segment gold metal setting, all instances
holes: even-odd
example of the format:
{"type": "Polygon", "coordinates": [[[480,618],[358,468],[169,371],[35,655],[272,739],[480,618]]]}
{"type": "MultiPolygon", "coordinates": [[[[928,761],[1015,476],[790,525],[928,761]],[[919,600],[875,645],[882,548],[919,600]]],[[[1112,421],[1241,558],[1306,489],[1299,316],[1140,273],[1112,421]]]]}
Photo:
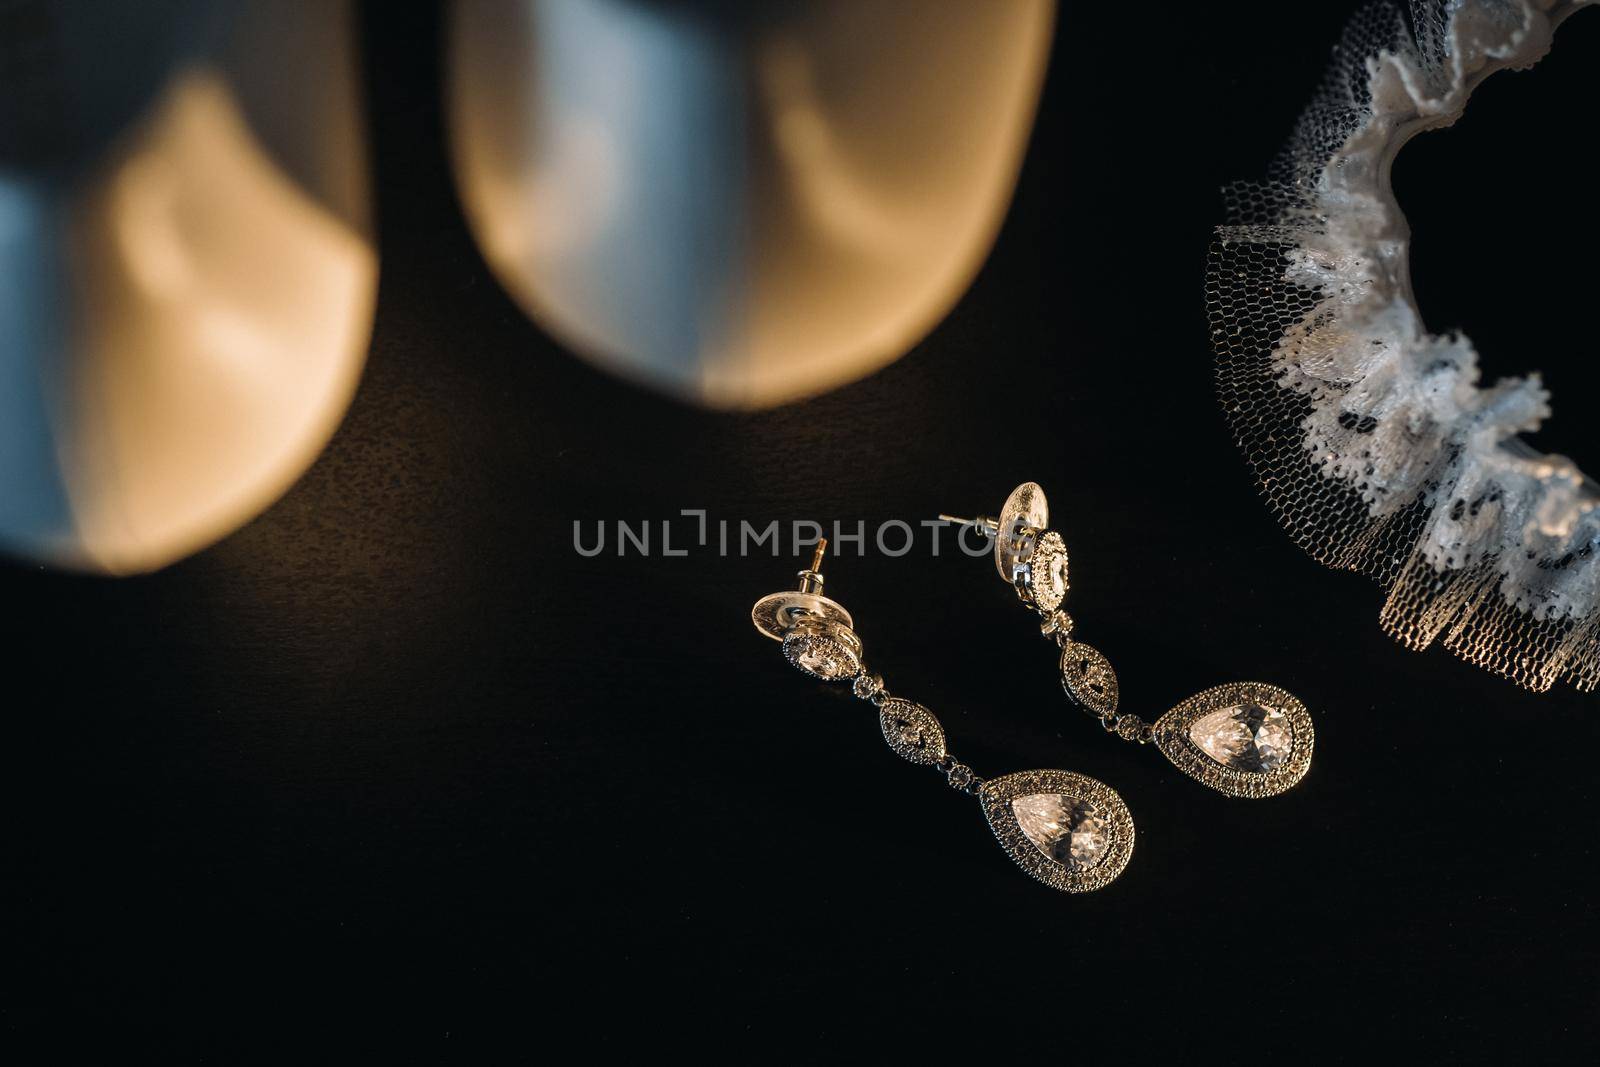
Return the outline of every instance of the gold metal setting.
{"type": "Polygon", "coordinates": [[[821,620],[801,620],[783,639],[783,653],[792,665],[811,676],[828,681],[842,681],[854,679],[862,671],[862,651],[860,641],[849,628],[821,620]]]}
{"type": "Polygon", "coordinates": [[[896,754],[911,762],[926,765],[935,765],[947,755],[944,732],[936,717],[921,705],[902,698],[891,698],[884,701],[880,709],[880,728],[886,742],[896,754]]]}
{"type": "Polygon", "coordinates": [[[1068,641],[1061,646],[1060,668],[1063,685],[1069,697],[1097,716],[1103,718],[1114,717],[1118,709],[1119,689],[1116,673],[1105,656],[1093,647],[1081,642],[1068,641]]]}

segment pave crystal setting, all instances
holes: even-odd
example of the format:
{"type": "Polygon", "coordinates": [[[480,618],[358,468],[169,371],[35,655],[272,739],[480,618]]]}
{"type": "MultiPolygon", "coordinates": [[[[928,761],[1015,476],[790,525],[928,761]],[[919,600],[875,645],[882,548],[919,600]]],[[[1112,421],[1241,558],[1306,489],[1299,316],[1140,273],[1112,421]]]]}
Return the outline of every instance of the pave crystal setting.
{"type": "Polygon", "coordinates": [[[1243,682],[1219,686],[1193,696],[1162,716],[1153,726],[1153,741],[1174,765],[1197,780],[1228,795],[1255,798],[1277,795],[1298,783],[1310,766],[1314,741],[1312,721],[1303,703],[1286,691],[1263,683],[1243,682]]]}
{"type": "Polygon", "coordinates": [[[1043,854],[1072,871],[1091,869],[1104,859],[1109,840],[1104,822],[1093,802],[1057,793],[1038,793],[1014,798],[1011,802],[1013,812],[1024,834],[1043,854]]]}
{"type": "Polygon", "coordinates": [[[1097,716],[1108,718],[1116,712],[1119,700],[1119,684],[1114,670],[1104,655],[1091,646],[1081,642],[1068,641],[1063,645],[1059,663],[1063,686],[1069,697],[1097,716]]]}
{"type": "Polygon", "coordinates": [[[883,701],[880,710],[880,728],[885,741],[896,754],[914,763],[928,765],[937,763],[946,756],[946,740],[941,725],[933,714],[917,703],[901,698],[892,697],[883,701]]]}
{"type": "Polygon", "coordinates": [[[841,681],[855,678],[862,670],[860,645],[848,630],[824,624],[794,629],[783,640],[783,653],[792,665],[810,675],[828,681],[841,681]]]}
{"type": "Polygon", "coordinates": [[[1101,888],[1117,877],[1127,864],[1134,846],[1134,824],[1125,804],[1113,789],[1087,776],[1059,770],[1036,770],[1014,773],[983,782],[979,795],[989,825],[1011,858],[1035,878],[1064,892],[1085,892],[1101,888]]]}
{"type": "Polygon", "coordinates": [[[1047,614],[1055,611],[1064,600],[1069,590],[1068,556],[1065,544],[1060,535],[1052,530],[1041,534],[1028,561],[1027,585],[1029,594],[1038,609],[1047,614]]]}

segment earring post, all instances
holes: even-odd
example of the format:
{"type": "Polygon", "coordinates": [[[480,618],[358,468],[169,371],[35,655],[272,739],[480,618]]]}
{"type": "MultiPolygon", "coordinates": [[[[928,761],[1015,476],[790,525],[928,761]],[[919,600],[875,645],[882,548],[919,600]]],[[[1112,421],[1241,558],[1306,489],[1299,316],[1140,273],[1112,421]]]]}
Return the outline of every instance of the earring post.
{"type": "Polygon", "coordinates": [[[799,593],[811,595],[820,594],[825,580],[819,571],[824,560],[828,542],[826,538],[819,537],[810,566],[806,569],[799,572],[797,576],[800,580],[798,588],[799,593]]]}
{"type": "Polygon", "coordinates": [[[981,516],[973,518],[963,518],[940,513],[937,517],[943,521],[964,525],[976,526],[995,533],[998,529],[998,520],[991,517],[981,516]]]}

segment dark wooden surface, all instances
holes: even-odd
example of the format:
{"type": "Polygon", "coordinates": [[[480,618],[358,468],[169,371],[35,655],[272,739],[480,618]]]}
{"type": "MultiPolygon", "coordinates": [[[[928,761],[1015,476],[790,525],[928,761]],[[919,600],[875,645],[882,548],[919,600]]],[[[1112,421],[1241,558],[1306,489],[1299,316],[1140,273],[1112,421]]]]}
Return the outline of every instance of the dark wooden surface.
{"type": "MultiPolygon", "coordinates": [[[[1071,1049],[1081,1026],[1143,1043],[1196,1033],[1242,1054],[1388,1032],[1480,1047],[1533,1034],[1547,1051],[1593,1033],[1596,697],[1522,692],[1438,652],[1407,653],[1379,633],[1374,586],[1318,567],[1286,541],[1257,497],[1213,401],[1200,283],[1221,182],[1260,173],[1315,81],[1347,6],[1250,4],[1140,14],[1069,4],[1031,154],[1001,240],[971,292],[923,344],[883,373],[819,400],[758,416],[707,415],[617,384],[561,352],[502,294],[468,239],[449,180],[438,114],[437,15],[427,6],[375,5],[365,13],[384,267],[370,365],[352,410],[327,452],[282,501],[226,541],[160,574],[118,581],[0,568],[9,711],[7,755],[20,996],[6,1010],[13,1033],[42,1028],[62,1051],[111,1033],[137,1046],[298,1044],[320,1029],[429,1047],[507,1039],[533,1050],[593,1009],[613,1021],[582,1033],[603,1045],[662,1034],[641,1020],[662,1010],[698,1032],[703,1055],[779,1013],[787,1040],[769,1055],[846,1050],[855,1019],[908,1035],[924,1022],[1003,1046],[1027,1035],[1071,1049]],[[988,563],[951,555],[831,559],[828,589],[853,610],[875,667],[942,717],[955,749],[982,773],[1057,766],[1103,778],[1129,802],[1140,834],[1131,867],[1110,890],[1072,899],[1031,883],[996,847],[975,804],[884,749],[871,710],[794,673],[747,622],[751,601],[790,582],[796,558],[576,556],[571,525],[708,510],[712,520],[873,522],[992,510],[1024,478],[1045,484],[1070,549],[1079,632],[1117,664],[1126,705],[1154,712],[1223,679],[1270,679],[1299,693],[1317,716],[1317,761],[1300,789],[1270,802],[1229,801],[1188,781],[1151,750],[1116,744],[1062,700],[1047,649],[988,563]]],[[[1518,345],[1524,308],[1495,295],[1537,263],[1557,292],[1585,301],[1594,259],[1557,267],[1593,214],[1550,190],[1585,183],[1555,118],[1528,118],[1518,101],[1591,75],[1600,52],[1600,13],[1574,20],[1549,64],[1462,127],[1415,146],[1396,179],[1428,200],[1417,229],[1429,319],[1495,339],[1494,371],[1544,366],[1557,387],[1559,443],[1595,469],[1593,339],[1575,306],[1547,306],[1540,350],[1518,345]],[[1505,187],[1566,213],[1559,227],[1518,228],[1505,187]],[[1525,162],[1493,158],[1494,197],[1475,168],[1513,130],[1525,162]]]]}

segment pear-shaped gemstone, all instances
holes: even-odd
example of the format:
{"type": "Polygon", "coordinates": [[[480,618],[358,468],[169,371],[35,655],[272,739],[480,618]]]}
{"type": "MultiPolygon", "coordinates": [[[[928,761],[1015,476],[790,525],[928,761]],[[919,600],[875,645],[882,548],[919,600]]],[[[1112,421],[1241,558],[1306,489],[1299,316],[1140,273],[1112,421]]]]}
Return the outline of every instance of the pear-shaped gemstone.
{"type": "Polygon", "coordinates": [[[1282,765],[1290,756],[1294,742],[1293,730],[1287,716],[1279,709],[1252,701],[1212,711],[1198,719],[1189,727],[1189,738],[1211,758],[1228,767],[1250,772],[1269,772],[1282,765]]]}
{"type": "Polygon", "coordinates": [[[1094,802],[1056,793],[1037,793],[1014,798],[1011,803],[1013,813],[1027,838],[1047,857],[1073,871],[1086,870],[1097,865],[1105,856],[1110,840],[1107,826],[1094,802]]]}

